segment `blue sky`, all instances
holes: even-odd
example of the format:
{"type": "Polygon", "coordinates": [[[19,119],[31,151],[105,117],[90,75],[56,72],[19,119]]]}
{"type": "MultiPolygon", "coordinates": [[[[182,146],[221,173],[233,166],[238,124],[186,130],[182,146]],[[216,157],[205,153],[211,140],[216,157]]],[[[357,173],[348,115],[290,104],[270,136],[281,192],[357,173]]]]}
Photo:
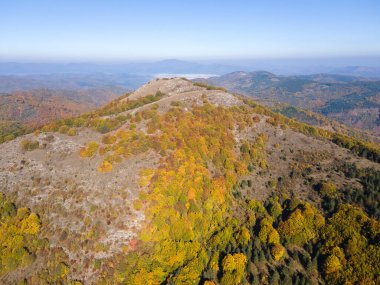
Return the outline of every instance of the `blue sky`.
{"type": "Polygon", "coordinates": [[[146,1],[87,0],[41,1],[1,0],[0,5],[0,60],[27,61],[108,61],[177,58],[185,59],[240,58],[284,58],[353,57],[363,57],[380,56],[380,1],[376,0],[287,0],[183,1],[146,1]]]}

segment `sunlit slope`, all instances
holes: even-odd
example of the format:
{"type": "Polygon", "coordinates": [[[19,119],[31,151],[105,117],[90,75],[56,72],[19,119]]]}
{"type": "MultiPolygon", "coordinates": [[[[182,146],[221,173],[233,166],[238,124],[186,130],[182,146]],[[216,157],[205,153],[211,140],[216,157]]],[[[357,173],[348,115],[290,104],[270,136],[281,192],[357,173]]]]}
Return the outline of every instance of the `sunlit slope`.
{"type": "Polygon", "coordinates": [[[85,284],[266,284],[318,283],[337,284],[347,281],[374,284],[379,281],[379,206],[379,146],[299,123],[277,114],[247,99],[235,96],[222,89],[175,78],[156,80],[94,112],[48,125],[36,132],[2,144],[0,150],[0,189],[5,195],[1,203],[2,236],[0,245],[1,261],[0,280],[8,283],[27,280],[28,284],[81,282],[85,284]],[[16,232],[20,223],[26,225],[16,232]],[[28,248],[27,254],[18,248],[28,248]]]}

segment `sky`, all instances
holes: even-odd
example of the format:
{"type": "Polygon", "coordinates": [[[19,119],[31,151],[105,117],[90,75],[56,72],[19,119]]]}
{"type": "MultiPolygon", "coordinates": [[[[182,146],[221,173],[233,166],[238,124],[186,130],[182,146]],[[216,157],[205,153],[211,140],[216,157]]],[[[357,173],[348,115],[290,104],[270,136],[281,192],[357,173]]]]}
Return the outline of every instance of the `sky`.
{"type": "Polygon", "coordinates": [[[173,58],[188,59],[301,58],[358,57],[380,57],[380,0],[275,0],[193,1],[145,0],[138,1],[106,0],[66,0],[62,1],[42,0],[1,0],[0,5],[0,61],[131,61],[173,58]]]}

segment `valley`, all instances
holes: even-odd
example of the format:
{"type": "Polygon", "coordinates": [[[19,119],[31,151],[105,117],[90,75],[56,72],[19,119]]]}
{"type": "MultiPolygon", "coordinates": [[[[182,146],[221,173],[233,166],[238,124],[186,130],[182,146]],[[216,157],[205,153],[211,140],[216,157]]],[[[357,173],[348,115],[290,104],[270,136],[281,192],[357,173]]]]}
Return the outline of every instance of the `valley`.
{"type": "Polygon", "coordinates": [[[379,111],[380,105],[377,103],[380,92],[380,81],[373,79],[344,75],[325,74],[305,75],[279,76],[265,71],[258,71],[254,72],[234,72],[218,77],[214,77],[203,81],[213,85],[221,86],[231,91],[249,96],[261,103],[268,106],[278,103],[285,103],[295,107],[314,112],[353,128],[370,131],[375,136],[379,136],[379,111]]]}

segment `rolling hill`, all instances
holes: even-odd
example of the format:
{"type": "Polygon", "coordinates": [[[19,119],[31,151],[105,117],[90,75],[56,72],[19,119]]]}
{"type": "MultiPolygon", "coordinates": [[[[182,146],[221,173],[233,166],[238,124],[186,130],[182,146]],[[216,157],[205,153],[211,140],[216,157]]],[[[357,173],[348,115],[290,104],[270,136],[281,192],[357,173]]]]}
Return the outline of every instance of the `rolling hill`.
{"type": "Polygon", "coordinates": [[[76,73],[56,73],[40,74],[19,75],[0,75],[0,93],[11,93],[17,91],[26,91],[38,89],[63,90],[72,90],[76,91],[80,90],[84,91],[92,89],[101,89],[101,88],[116,92],[121,89],[130,91],[135,89],[148,81],[153,77],[149,76],[142,76],[130,74],[85,73],[86,74],[76,73]]]}
{"type": "Polygon", "coordinates": [[[11,93],[0,94],[0,142],[6,141],[12,139],[16,136],[32,131],[35,128],[57,120],[80,115],[93,110],[111,101],[121,95],[125,93],[125,88],[108,87],[99,87],[82,90],[68,90],[46,89],[35,89],[24,91],[15,91],[11,93]]]}
{"type": "Polygon", "coordinates": [[[276,102],[286,103],[293,106],[318,113],[351,127],[364,130],[369,130],[378,136],[380,131],[380,106],[379,102],[380,86],[380,81],[345,75],[322,74],[293,76],[278,76],[268,72],[262,71],[256,72],[237,72],[231,73],[218,77],[208,78],[207,83],[225,87],[230,91],[247,95],[264,104],[272,104],[276,102]]]}
{"type": "Polygon", "coordinates": [[[379,284],[380,228],[379,186],[380,172],[380,149],[378,145],[305,124],[278,114],[246,97],[232,94],[222,88],[201,84],[178,78],[152,80],[137,90],[87,114],[50,123],[33,132],[0,145],[0,282],[6,284],[23,282],[29,284],[268,284],[379,284]]]}

